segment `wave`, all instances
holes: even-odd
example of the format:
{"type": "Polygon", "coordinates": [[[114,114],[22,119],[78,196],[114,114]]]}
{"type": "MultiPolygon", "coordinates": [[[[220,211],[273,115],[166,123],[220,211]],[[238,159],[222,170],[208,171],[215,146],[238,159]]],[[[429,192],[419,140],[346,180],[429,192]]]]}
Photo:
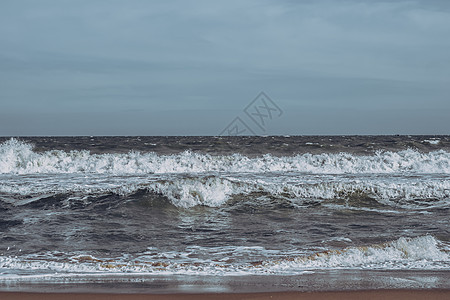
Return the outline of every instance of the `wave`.
{"type": "Polygon", "coordinates": [[[346,201],[347,206],[359,206],[364,203],[359,200],[374,199],[377,207],[381,204],[392,207],[414,209],[427,208],[447,205],[447,201],[450,197],[450,181],[438,182],[418,182],[413,185],[409,183],[359,182],[330,182],[311,184],[273,184],[266,182],[244,182],[213,176],[205,177],[168,180],[150,184],[145,188],[150,191],[159,193],[168,198],[175,206],[187,208],[200,205],[216,207],[224,205],[235,197],[240,195],[247,201],[254,199],[262,205],[268,205],[261,200],[265,198],[275,198],[279,200],[287,200],[293,205],[302,205],[305,201],[317,200],[315,201],[341,199],[346,201]],[[419,201],[427,199],[432,201],[419,201]]]}
{"type": "Polygon", "coordinates": [[[294,269],[298,268],[303,269],[354,268],[371,269],[412,269],[441,268],[450,269],[450,257],[442,242],[438,241],[435,237],[428,235],[414,238],[410,238],[402,237],[397,240],[385,243],[368,246],[358,247],[350,247],[338,250],[332,250],[315,253],[311,255],[292,258],[269,262],[262,263],[263,266],[279,269],[294,269]]]}
{"type": "Polygon", "coordinates": [[[268,154],[260,157],[251,158],[238,154],[223,156],[214,156],[207,154],[194,153],[189,151],[173,155],[158,155],[154,153],[144,153],[131,151],[126,154],[92,154],[88,151],[69,151],[55,150],[43,152],[35,152],[32,145],[16,139],[10,139],[0,145],[0,174],[30,174],[53,173],[81,173],[114,174],[191,173],[216,172],[243,172],[254,173],[277,172],[300,172],[316,174],[330,174],[385,173],[450,173],[450,153],[443,150],[425,153],[410,149],[397,152],[383,151],[370,156],[360,156],[344,153],[305,154],[293,156],[279,157],[268,154]]]}
{"type": "MultiPolygon", "coordinates": [[[[321,177],[317,180],[308,182],[301,178],[289,176],[284,180],[289,182],[274,182],[257,178],[241,178],[230,176],[208,175],[195,175],[189,174],[166,179],[158,178],[150,181],[147,177],[140,178],[108,177],[106,181],[102,176],[84,185],[85,176],[77,177],[71,181],[67,180],[61,184],[53,183],[51,178],[43,178],[43,183],[32,181],[28,182],[21,178],[19,183],[0,184],[0,199],[16,206],[26,205],[39,201],[46,201],[53,202],[56,198],[64,202],[67,207],[71,207],[70,202],[77,204],[82,203],[89,204],[108,195],[116,195],[124,199],[142,198],[145,193],[147,198],[163,197],[176,207],[187,208],[198,206],[218,207],[226,205],[235,205],[240,202],[252,202],[258,206],[268,206],[266,199],[271,199],[290,206],[302,206],[313,201],[313,205],[324,203],[330,204],[328,200],[335,200],[337,204],[344,205],[348,208],[377,208],[381,206],[404,209],[426,209],[440,207],[448,207],[448,201],[450,197],[450,180],[425,180],[421,177],[414,179],[392,181],[388,179],[345,179],[328,181],[321,177]]],[[[61,180],[57,176],[56,181],[61,180]]]]}
{"type": "Polygon", "coordinates": [[[342,249],[318,252],[306,255],[287,253],[288,257],[282,258],[273,258],[267,257],[262,260],[252,261],[253,256],[270,255],[283,256],[283,252],[270,250],[259,247],[237,247],[197,249],[202,252],[210,253],[212,258],[199,259],[195,254],[195,249],[191,249],[187,252],[159,252],[155,247],[144,253],[133,255],[125,254],[120,257],[113,257],[101,258],[88,253],[68,253],[54,252],[31,254],[24,256],[0,256],[0,268],[19,271],[23,272],[27,270],[37,273],[52,274],[56,272],[59,276],[90,273],[101,274],[121,273],[161,275],[181,274],[212,275],[243,275],[302,274],[309,271],[328,269],[369,269],[398,270],[406,269],[429,270],[450,270],[450,258],[448,252],[448,246],[434,237],[428,235],[413,238],[403,237],[387,243],[358,247],[350,247],[342,249]],[[241,261],[239,257],[246,257],[247,261],[241,261]]]}

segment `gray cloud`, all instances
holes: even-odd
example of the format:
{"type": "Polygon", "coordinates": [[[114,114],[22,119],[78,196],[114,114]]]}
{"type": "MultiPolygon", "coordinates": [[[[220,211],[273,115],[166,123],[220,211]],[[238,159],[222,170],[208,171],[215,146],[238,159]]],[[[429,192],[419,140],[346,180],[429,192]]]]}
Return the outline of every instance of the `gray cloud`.
{"type": "Polygon", "coordinates": [[[290,113],[273,123],[268,133],[279,134],[449,133],[444,117],[450,112],[449,90],[450,50],[450,5],[447,1],[255,1],[58,1],[1,1],[0,10],[0,135],[55,134],[218,134],[262,89],[290,113]],[[368,126],[362,126],[355,114],[372,120],[368,126]],[[311,127],[311,122],[319,119],[323,122],[311,127]],[[144,121],[149,115],[153,121],[144,121]],[[74,125],[81,119],[82,125],[74,125]]]}

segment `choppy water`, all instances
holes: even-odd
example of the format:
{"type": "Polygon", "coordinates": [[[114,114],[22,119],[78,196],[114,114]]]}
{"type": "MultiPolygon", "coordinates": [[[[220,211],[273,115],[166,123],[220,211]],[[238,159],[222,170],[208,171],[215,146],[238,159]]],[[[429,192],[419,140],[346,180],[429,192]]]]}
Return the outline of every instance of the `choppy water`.
{"type": "Polygon", "coordinates": [[[0,142],[0,281],[27,278],[133,274],[158,276],[183,275],[213,275],[221,277],[255,275],[299,275],[326,270],[387,270],[450,271],[450,138],[446,136],[407,136],[345,137],[117,137],[3,138],[0,142]]]}

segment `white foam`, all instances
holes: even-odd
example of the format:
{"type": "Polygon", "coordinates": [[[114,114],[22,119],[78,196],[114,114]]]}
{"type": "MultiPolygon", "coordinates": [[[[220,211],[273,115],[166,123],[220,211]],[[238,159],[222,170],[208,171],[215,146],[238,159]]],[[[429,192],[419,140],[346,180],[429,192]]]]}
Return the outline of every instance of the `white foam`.
{"type": "Polygon", "coordinates": [[[401,172],[414,173],[450,173],[450,153],[442,150],[428,153],[423,153],[413,150],[407,150],[396,152],[382,152],[369,156],[358,156],[347,153],[329,154],[307,154],[285,157],[276,157],[268,154],[261,157],[251,158],[238,154],[226,156],[213,156],[206,154],[193,153],[188,151],[174,155],[158,155],[154,153],[148,153],[130,152],[126,154],[91,154],[87,151],[74,151],[66,152],[58,150],[47,151],[42,153],[34,152],[31,145],[14,139],[12,139],[0,144],[0,173],[5,174],[71,173],[126,174],[177,173],[228,172],[248,172],[252,173],[271,172],[303,172],[315,174],[372,173],[397,173],[401,172]]]}
{"type": "Polygon", "coordinates": [[[430,144],[433,145],[438,145],[440,143],[440,139],[429,139],[427,140],[422,141],[428,143],[430,144]]]}
{"type": "Polygon", "coordinates": [[[450,198],[450,178],[446,176],[416,176],[412,178],[408,176],[359,176],[355,178],[342,175],[317,175],[313,177],[308,175],[295,173],[283,174],[276,173],[271,175],[227,174],[208,175],[206,174],[190,175],[181,174],[125,176],[102,174],[68,174],[64,176],[57,174],[23,175],[22,176],[4,175],[0,187],[0,200],[16,205],[23,205],[40,199],[58,194],[68,194],[73,199],[84,199],[89,196],[98,196],[110,193],[126,196],[135,193],[140,190],[145,190],[165,196],[176,206],[185,208],[201,205],[216,207],[223,205],[237,195],[247,195],[253,193],[263,194],[287,200],[296,205],[302,205],[304,200],[361,199],[369,197],[384,205],[394,208],[419,209],[447,206],[450,198]]]}
{"type": "Polygon", "coordinates": [[[222,205],[229,200],[230,195],[242,192],[238,187],[229,180],[213,176],[202,178],[188,178],[171,181],[157,182],[148,186],[148,189],[162,194],[168,198],[175,206],[188,208],[198,205],[204,205],[214,207],[222,205]]]}
{"type": "Polygon", "coordinates": [[[337,268],[342,269],[349,268],[372,269],[450,269],[450,259],[449,254],[444,251],[438,240],[431,236],[421,236],[423,237],[409,238],[402,237],[397,240],[387,243],[363,247],[351,247],[340,250],[327,251],[299,257],[289,260],[283,260],[272,262],[265,262],[264,267],[272,267],[276,269],[324,269],[337,268]]]}
{"type": "Polygon", "coordinates": [[[417,209],[446,206],[450,197],[450,180],[433,182],[428,181],[406,182],[387,182],[381,181],[364,182],[360,181],[352,182],[326,182],[315,184],[282,184],[267,182],[257,182],[248,180],[246,182],[211,176],[204,178],[188,178],[149,184],[147,188],[160,193],[169,198],[174,205],[182,207],[191,207],[197,205],[204,205],[214,207],[223,205],[235,195],[262,192],[277,197],[284,198],[301,205],[303,200],[317,200],[348,199],[354,197],[370,197],[382,204],[396,208],[417,209]],[[440,199],[435,201],[422,203],[416,199],[440,199]]]}
{"type": "Polygon", "coordinates": [[[446,205],[450,195],[450,180],[434,181],[426,181],[391,182],[373,180],[373,181],[328,182],[313,184],[304,184],[280,187],[279,185],[274,185],[272,193],[276,195],[282,195],[288,193],[292,199],[321,199],[325,200],[338,199],[346,199],[365,198],[369,197],[381,203],[389,206],[415,209],[416,208],[446,205]],[[440,199],[432,203],[417,203],[415,204],[411,202],[418,199],[440,199]]]}
{"type": "Polygon", "coordinates": [[[57,194],[70,194],[72,199],[114,193],[125,196],[144,189],[167,197],[175,206],[187,208],[198,205],[217,207],[239,194],[262,193],[289,200],[294,204],[302,205],[302,200],[320,200],[362,198],[369,197],[383,204],[396,208],[417,209],[446,206],[450,197],[450,154],[444,151],[433,152],[426,154],[411,150],[396,152],[381,152],[371,156],[355,156],[347,153],[314,155],[307,154],[290,157],[276,157],[269,155],[256,158],[250,158],[237,154],[226,156],[216,156],[187,152],[174,155],[157,155],[153,153],[139,153],[94,155],[86,151],[49,151],[41,153],[34,152],[29,144],[12,139],[0,145],[0,199],[18,206],[57,194]],[[429,200],[421,204],[421,199],[429,200]]]}
{"type": "Polygon", "coordinates": [[[246,247],[190,248],[185,252],[160,252],[154,248],[149,251],[136,256],[124,255],[120,257],[101,258],[88,254],[65,254],[59,252],[57,256],[52,253],[36,254],[25,256],[0,256],[0,269],[6,270],[0,277],[13,275],[19,271],[27,271],[28,275],[38,276],[42,274],[49,276],[56,273],[69,276],[79,274],[145,274],[158,275],[191,274],[208,276],[270,274],[303,274],[308,271],[328,269],[374,269],[397,270],[401,269],[440,270],[450,270],[450,259],[448,253],[444,250],[441,242],[431,236],[424,236],[413,238],[402,237],[392,242],[364,247],[351,247],[339,250],[332,250],[306,255],[296,254],[291,251],[268,250],[261,247],[246,247]],[[197,255],[190,255],[198,252],[212,254],[201,260],[197,255]],[[259,262],[261,256],[266,258],[259,262]]]}

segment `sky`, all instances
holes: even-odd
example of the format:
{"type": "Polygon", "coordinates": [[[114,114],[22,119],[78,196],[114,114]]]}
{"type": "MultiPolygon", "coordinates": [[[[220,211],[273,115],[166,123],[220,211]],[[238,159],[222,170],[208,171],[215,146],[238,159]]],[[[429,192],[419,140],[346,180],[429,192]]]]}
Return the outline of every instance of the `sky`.
{"type": "Polygon", "coordinates": [[[0,136],[62,135],[217,135],[221,134],[294,135],[396,134],[450,134],[450,1],[444,0],[344,0],[340,1],[238,0],[219,1],[209,0],[138,1],[92,0],[1,0],[0,5],[0,136]]]}

